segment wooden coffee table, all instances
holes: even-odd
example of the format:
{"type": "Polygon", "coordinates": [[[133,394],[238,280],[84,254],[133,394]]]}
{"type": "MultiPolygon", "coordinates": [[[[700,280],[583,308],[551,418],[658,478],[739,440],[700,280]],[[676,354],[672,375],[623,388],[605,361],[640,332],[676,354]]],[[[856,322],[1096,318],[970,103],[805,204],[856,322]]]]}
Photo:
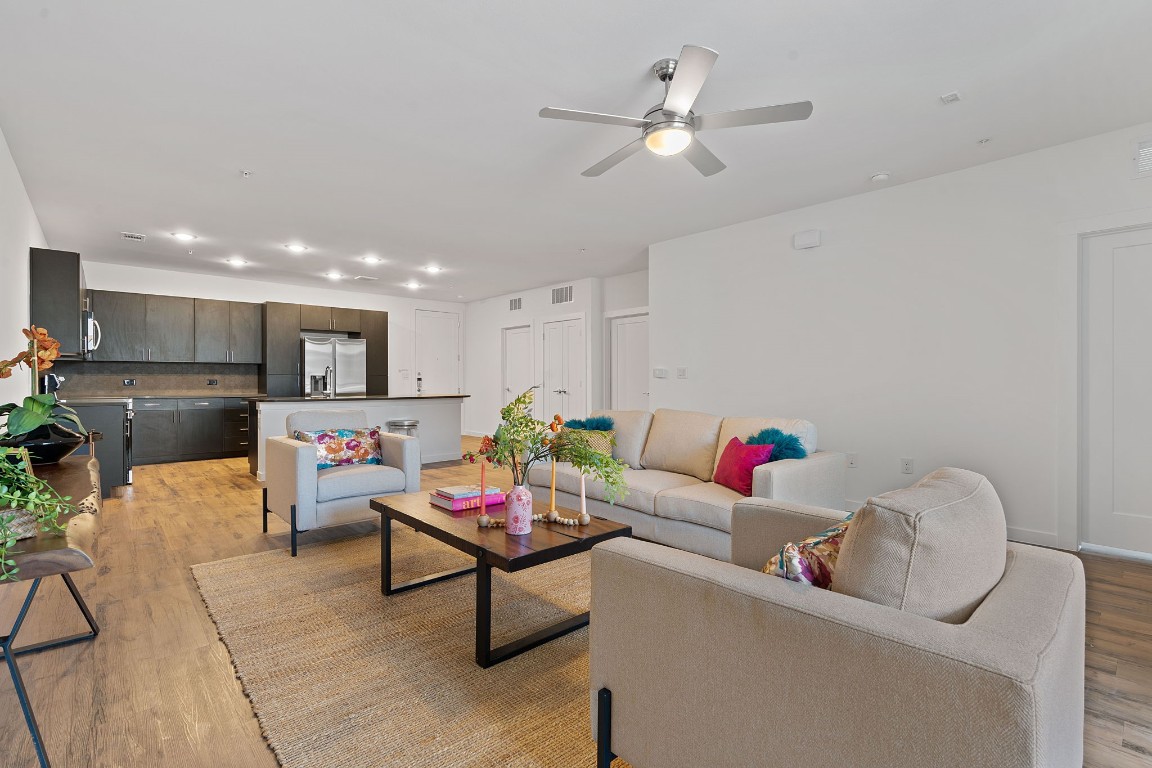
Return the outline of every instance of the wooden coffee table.
{"type": "MultiPolygon", "coordinates": [[[[553,523],[534,523],[531,533],[519,536],[508,535],[503,528],[480,528],[475,521],[480,511],[450,512],[429,503],[427,492],[371,498],[370,507],[381,514],[381,590],[387,596],[471,573],[476,573],[476,664],[487,668],[589,624],[589,613],[585,612],[496,648],[491,647],[491,571],[493,567],[508,572],[514,572],[586,551],[599,542],[621,536],[631,536],[631,527],[595,517],[588,526],[565,526],[553,523]],[[391,520],[397,521],[428,535],[476,559],[476,565],[430,575],[393,585],[391,577],[391,520]]],[[[505,508],[501,506],[489,507],[489,516],[503,518],[505,508]]],[[[533,513],[546,513],[547,504],[536,501],[533,513]]],[[[558,509],[563,517],[576,517],[577,513],[558,509]]]]}

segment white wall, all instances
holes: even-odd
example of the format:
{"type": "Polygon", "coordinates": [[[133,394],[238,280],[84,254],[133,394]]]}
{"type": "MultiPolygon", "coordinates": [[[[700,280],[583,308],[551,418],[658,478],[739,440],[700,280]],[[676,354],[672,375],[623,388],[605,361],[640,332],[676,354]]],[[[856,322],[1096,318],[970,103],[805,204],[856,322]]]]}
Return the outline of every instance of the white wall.
{"type": "Polygon", "coordinates": [[[460,313],[463,320],[464,304],[368,294],[320,287],[311,288],[230,277],[207,275],[85,261],[84,266],[88,287],[101,290],[113,290],[261,303],[267,301],[311,304],[386,311],[389,315],[389,393],[393,395],[415,395],[415,309],[426,309],[460,313]]]}
{"type": "Polygon", "coordinates": [[[1074,293],[1062,286],[1069,222],[1152,206],[1152,179],[1133,179],[1133,140],[1152,133],[1152,125],[1143,125],[961,171],[653,245],[650,249],[651,366],[688,366],[689,379],[652,380],[652,406],[695,409],[717,413],[805,417],[817,424],[821,448],[858,453],[858,468],[849,470],[848,497],[855,503],[873,494],[904,486],[937,466],[960,466],[987,474],[1003,498],[1013,538],[1053,546],[1067,530],[1058,530],[1058,485],[1066,465],[1056,457],[1071,372],[1067,365],[1069,314],[1076,311],[1074,293]],[[809,228],[824,231],[824,246],[813,250],[793,251],[792,234],[809,228]],[[915,475],[900,474],[900,457],[915,459],[915,475]]]}
{"type": "Polygon", "coordinates": [[[648,306],[648,288],[649,274],[647,270],[630,273],[604,278],[601,281],[603,312],[610,312],[648,306]]]}
{"type": "MultiPolygon", "coordinates": [[[[22,351],[27,343],[20,330],[28,325],[30,319],[29,296],[29,247],[46,247],[45,238],[3,134],[0,131],[0,296],[0,358],[9,359],[22,351]]],[[[31,382],[26,370],[22,369],[10,378],[0,380],[0,403],[17,402],[31,392],[31,382]]]]}

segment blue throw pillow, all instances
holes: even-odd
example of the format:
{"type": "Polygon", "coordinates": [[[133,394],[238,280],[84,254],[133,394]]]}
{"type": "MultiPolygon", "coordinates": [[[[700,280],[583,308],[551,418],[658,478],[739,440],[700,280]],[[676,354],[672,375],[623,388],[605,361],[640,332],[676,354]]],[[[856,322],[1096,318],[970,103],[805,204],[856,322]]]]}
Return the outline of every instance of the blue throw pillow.
{"type": "Polygon", "coordinates": [[[776,428],[767,428],[749,437],[744,443],[751,445],[757,445],[772,444],[774,447],[769,461],[776,461],[786,459],[803,459],[807,457],[807,453],[797,436],[789,433],[785,433],[776,428]]]}

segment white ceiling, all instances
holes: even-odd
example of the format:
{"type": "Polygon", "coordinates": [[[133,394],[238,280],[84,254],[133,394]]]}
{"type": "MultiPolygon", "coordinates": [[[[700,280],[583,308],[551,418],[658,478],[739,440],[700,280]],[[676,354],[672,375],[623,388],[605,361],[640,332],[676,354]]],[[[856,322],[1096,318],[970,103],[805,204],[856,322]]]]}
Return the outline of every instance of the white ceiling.
{"type": "Polygon", "coordinates": [[[887,170],[900,183],[1151,120],[1148,74],[1152,69],[1152,4],[1144,0],[787,0],[772,2],[611,0],[471,2],[436,0],[245,0],[241,2],[125,0],[109,3],[0,0],[0,121],[51,246],[79,251],[90,260],[232,274],[222,259],[240,253],[250,262],[245,277],[332,287],[320,274],[327,269],[378,276],[379,282],[339,284],[353,290],[407,294],[400,285],[415,276],[428,298],[470,300],[561,280],[642,270],[650,243],[872,189],[871,174],[887,170]],[[640,116],[663,96],[648,67],[687,43],[714,47],[721,56],[695,107],[698,113],[809,99],[816,109],[808,122],[708,132],[701,137],[729,168],[705,180],[683,160],[640,153],[598,179],[582,178],[580,171],[635,138],[633,129],[539,119],[543,105],[640,116]],[[179,229],[199,234],[191,255],[167,234],[179,229]],[[120,241],[122,230],[148,234],[144,246],[120,241]],[[295,239],[313,248],[304,258],[281,246],[295,239]],[[372,268],[355,260],[368,252],[388,261],[372,268]],[[938,95],[956,90],[963,101],[944,107],[938,95]],[[439,276],[418,272],[430,262],[446,268],[439,276]]]}

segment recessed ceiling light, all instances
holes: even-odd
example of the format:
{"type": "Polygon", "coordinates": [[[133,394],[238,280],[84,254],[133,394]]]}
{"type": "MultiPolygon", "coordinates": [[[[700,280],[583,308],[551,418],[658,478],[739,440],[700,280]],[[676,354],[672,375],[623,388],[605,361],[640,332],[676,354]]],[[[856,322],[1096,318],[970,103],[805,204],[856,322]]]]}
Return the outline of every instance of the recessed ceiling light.
{"type": "Polygon", "coordinates": [[[242,267],[248,264],[246,260],[240,257],[234,256],[226,259],[225,262],[234,267],[242,267]]]}
{"type": "Polygon", "coordinates": [[[425,271],[431,274],[435,274],[441,272],[442,268],[438,266],[432,265],[424,267],[425,271]]]}
{"type": "Polygon", "coordinates": [[[418,289],[422,286],[414,280],[413,280],[403,284],[408,288],[412,290],[418,289]]]}
{"type": "Polygon", "coordinates": [[[296,243],[292,243],[284,246],[293,253],[302,253],[308,250],[308,247],[302,244],[296,243]]]}
{"type": "Polygon", "coordinates": [[[464,295],[457,295],[458,300],[459,299],[463,299],[464,297],[464,295]]]}
{"type": "Polygon", "coordinates": [[[331,280],[338,280],[343,278],[342,274],[336,271],[328,271],[324,276],[331,280]]]}
{"type": "Polygon", "coordinates": [[[188,241],[192,241],[197,239],[197,236],[189,233],[183,232],[175,232],[171,235],[178,240],[187,242],[188,241]]]}
{"type": "Polygon", "coordinates": [[[890,178],[890,174],[886,172],[875,173],[871,178],[871,181],[875,183],[882,183],[888,181],[890,178]]]}
{"type": "Polygon", "coordinates": [[[367,255],[360,258],[365,263],[375,265],[383,262],[383,259],[377,256],[373,255],[367,255]]]}

